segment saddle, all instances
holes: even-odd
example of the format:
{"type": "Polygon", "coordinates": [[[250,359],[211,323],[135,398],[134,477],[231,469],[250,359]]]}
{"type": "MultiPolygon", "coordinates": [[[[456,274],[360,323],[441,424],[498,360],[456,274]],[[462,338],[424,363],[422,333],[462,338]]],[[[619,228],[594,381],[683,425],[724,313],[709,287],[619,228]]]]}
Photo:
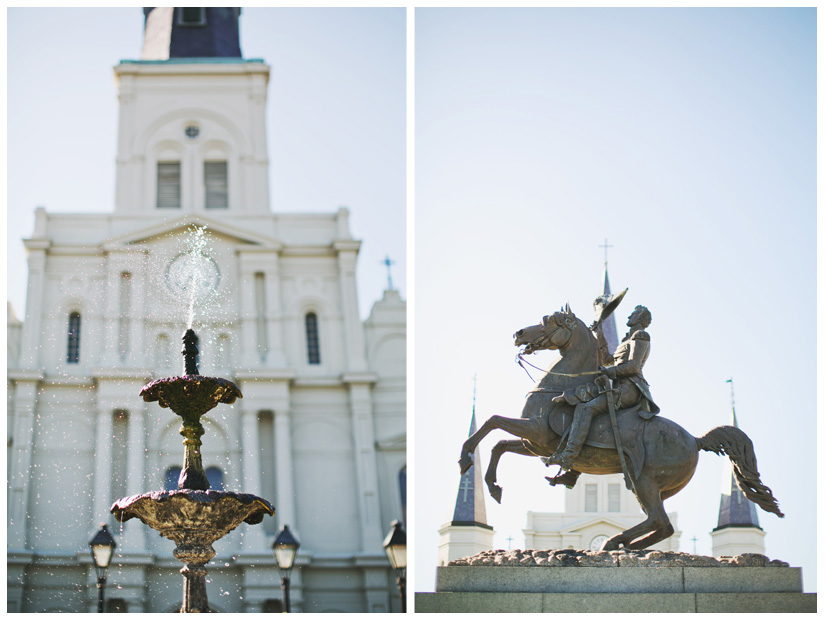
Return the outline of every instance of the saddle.
{"type": "MultiPolygon", "coordinates": [[[[645,458],[644,433],[648,421],[651,416],[641,403],[634,406],[616,411],[616,417],[623,450],[630,463],[629,468],[634,479],[638,478],[644,465],[645,458]]],[[[593,418],[585,444],[596,448],[617,449],[609,414],[604,414],[593,418]]],[[[573,416],[572,407],[566,404],[557,404],[550,413],[549,424],[552,430],[564,440],[569,432],[573,416]]]]}

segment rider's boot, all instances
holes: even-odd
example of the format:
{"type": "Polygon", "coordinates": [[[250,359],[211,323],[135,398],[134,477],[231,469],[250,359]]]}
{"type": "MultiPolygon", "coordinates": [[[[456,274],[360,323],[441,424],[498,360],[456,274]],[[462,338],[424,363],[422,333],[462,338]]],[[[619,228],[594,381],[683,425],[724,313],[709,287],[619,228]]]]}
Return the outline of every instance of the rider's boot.
{"type": "Polygon", "coordinates": [[[592,410],[587,403],[581,403],[576,406],[567,443],[559,458],[558,464],[565,470],[571,470],[573,467],[573,462],[580,452],[586,439],[593,414],[592,410]]]}
{"type": "Polygon", "coordinates": [[[572,489],[575,485],[581,473],[575,470],[568,470],[562,474],[554,477],[544,477],[547,479],[551,486],[560,485],[564,485],[567,489],[572,489]]]}

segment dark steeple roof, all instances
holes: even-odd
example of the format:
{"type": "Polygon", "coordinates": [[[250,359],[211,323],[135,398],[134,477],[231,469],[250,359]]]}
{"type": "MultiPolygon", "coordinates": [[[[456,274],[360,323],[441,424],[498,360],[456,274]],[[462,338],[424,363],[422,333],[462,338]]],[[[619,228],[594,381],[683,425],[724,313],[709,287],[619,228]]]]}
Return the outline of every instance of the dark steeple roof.
{"type": "MultiPolygon", "coordinates": [[[[606,320],[602,322],[602,328],[604,336],[608,346],[608,353],[611,354],[616,351],[619,343],[618,340],[615,317],[615,313],[609,316],[606,320]]],[[[607,268],[607,264],[605,261],[604,286],[603,294],[608,297],[611,293],[607,268]]]]}
{"type": "Polygon", "coordinates": [[[166,60],[178,58],[241,58],[239,39],[239,23],[240,7],[144,7],[145,24],[142,60],[166,60]]]}
{"type": "MultiPolygon", "coordinates": [[[[461,476],[452,523],[453,526],[480,526],[492,529],[492,527],[486,524],[486,511],[484,502],[482,480],[482,470],[480,460],[480,454],[478,446],[474,453],[474,465],[461,476]]],[[[475,409],[475,389],[474,387],[473,410],[468,437],[476,432],[475,409]]]]}
{"type": "MultiPolygon", "coordinates": [[[[729,485],[725,482],[722,492],[717,526],[714,531],[729,527],[753,527],[760,528],[756,507],[751,501],[747,499],[739,488],[731,471],[729,485]]],[[[732,425],[738,429],[735,408],[732,407],[732,425]]]]}

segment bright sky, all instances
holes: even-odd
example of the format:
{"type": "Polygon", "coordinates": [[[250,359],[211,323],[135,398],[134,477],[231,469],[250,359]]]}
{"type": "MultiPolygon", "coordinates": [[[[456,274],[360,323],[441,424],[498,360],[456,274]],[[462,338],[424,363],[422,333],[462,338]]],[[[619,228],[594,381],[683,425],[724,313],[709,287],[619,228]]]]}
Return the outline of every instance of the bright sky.
{"type": "MultiPolygon", "coordinates": [[[[271,68],[267,113],[271,206],[274,212],[335,212],[340,205],[350,207],[352,234],[363,241],[358,268],[360,310],[364,319],[387,285],[387,271],[382,262],[387,255],[396,263],[392,267],[392,285],[406,297],[406,175],[405,9],[304,9],[244,8],[241,17],[241,51],[245,58],[262,58],[271,68]]],[[[8,258],[8,296],[18,317],[25,315],[26,253],[20,240],[33,234],[35,206],[42,205],[50,212],[109,212],[113,210],[118,105],[112,68],[122,59],[140,59],[144,13],[138,7],[109,9],[8,9],[8,258]]]]}
{"type": "MultiPolygon", "coordinates": [[[[593,300],[601,291],[605,256],[599,245],[610,239],[609,270],[613,291],[630,289],[617,314],[620,339],[633,306],[645,303],[653,313],[651,353],[644,371],[663,414],[698,436],[730,421],[730,377],[734,378],[738,424],[753,440],[763,482],[774,490],[786,519],[759,511],[769,556],[802,567],[806,591],[816,591],[816,268],[816,13],[814,9],[420,9],[416,11],[415,400],[415,590],[433,591],[439,527],[451,519],[459,480],[457,461],[470,423],[474,374],[478,374],[477,424],[495,414],[518,418],[531,381],[514,360],[513,333],[567,303],[589,324],[593,300]]],[[[553,473],[534,458],[504,455],[497,476],[504,490],[501,507],[487,495],[488,522],[496,529],[496,548],[522,548],[527,511],[563,511],[563,492],[549,488],[543,476],[553,473]]],[[[677,513],[683,551],[710,555],[725,458],[702,452],[694,481],[664,506],[677,513]]],[[[495,431],[480,445],[484,468],[494,443],[511,435],[495,431]]],[[[545,369],[555,353],[531,357],[545,369]]]]}

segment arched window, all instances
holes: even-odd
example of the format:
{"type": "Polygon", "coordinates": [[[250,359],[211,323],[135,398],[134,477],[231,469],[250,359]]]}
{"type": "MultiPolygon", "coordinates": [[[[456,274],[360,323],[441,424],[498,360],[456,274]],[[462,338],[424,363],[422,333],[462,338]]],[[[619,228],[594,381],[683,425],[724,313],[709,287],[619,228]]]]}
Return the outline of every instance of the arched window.
{"type": "Polygon", "coordinates": [[[401,500],[402,512],[404,519],[405,524],[406,522],[407,494],[407,481],[406,464],[399,472],[398,478],[400,498],[401,500]]]}
{"type": "MultiPolygon", "coordinates": [[[[208,467],[205,472],[211,489],[216,490],[224,490],[224,473],[220,468],[214,467],[208,467]]],[[[182,470],[181,467],[174,466],[167,469],[165,477],[165,491],[171,491],[178,489],[178,482],[182,470]]]]}
{"type": "Polygon", "coordinates": [[[81,315],[77,312],[73,312],[69,314],[68,334],[67,357],[67,363],[71,363],[75,364],[79,362],[80,330],[81,324],[81,315]]]}
{"type": "Polygon", "coordinates": [[[224,490],[224,473],[220,468],[214,467],[210,467],[205,470],[211,489],[216,490],[224,490]]]}
{"type": "Polygon", "coordinates": [[[178,481],[182,469],[179,467],[172,467],[166,470],[164,489],[167,491],[172,491],[177,489],[178,481]]]}
{"type": "Polygon", "coordinates": [[[308,364],[320,364],[320,352],[317,315],[313,311],[305,315],[305,323],[307,347],[308,364]]]}

